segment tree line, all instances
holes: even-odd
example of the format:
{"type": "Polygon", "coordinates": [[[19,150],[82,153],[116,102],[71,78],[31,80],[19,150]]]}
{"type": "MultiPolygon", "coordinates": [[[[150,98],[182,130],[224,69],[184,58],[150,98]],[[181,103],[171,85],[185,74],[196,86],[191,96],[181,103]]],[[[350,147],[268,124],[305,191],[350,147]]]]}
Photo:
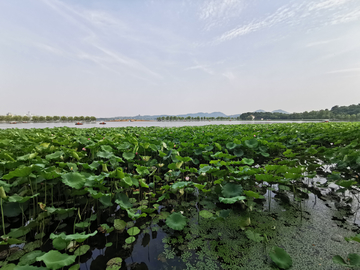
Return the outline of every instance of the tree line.
{"type": "Polygon", "coordinates": [[[70,117],[64,116],[34,116],[28,117],[30,116],[12,115],[14,116],[10,115],[3,116],[5,115],[0,115],[0,121],[11,122],[55,122],[59,121],[64,122],[83,121],[88,122],[92,121],[96,121],[96,117],[92,116],[68,116],[70,117]]]}
{"type": "Polygon", "coordinates": [[[200,116],[194,117],[188,116],[188,117],[170,116],[164,116],[156,118],[157,121],[209,121],[214,120],[218,121],[235,119],[240,120],[240,117],[235,117],[237,118],[231,117],[198,117],[200,116]]]}

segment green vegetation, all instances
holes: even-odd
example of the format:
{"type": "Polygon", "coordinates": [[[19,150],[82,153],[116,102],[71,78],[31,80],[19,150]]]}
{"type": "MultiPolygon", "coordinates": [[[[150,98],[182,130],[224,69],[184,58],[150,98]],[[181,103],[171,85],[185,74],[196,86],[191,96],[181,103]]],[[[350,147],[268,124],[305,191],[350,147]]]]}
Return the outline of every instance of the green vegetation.
{"type": "Polygon", "coordinates": [[[88,122],[92,121],[96,121],[96,117],[92,116],[79,116],[71,117],[73,116],[68,117],[64,116],[34,116],[30,117],[28,116],[14,115],[9,115],[3,116],[5,115],[0,115],[0,122],[29,122],[29,121],[34,122],[56,122],[60,121],[62,122],[83,121],[88,122]]]}
{"type": "MultiPolygon", "coordinates": [[[[296,243],[278,241],[284,231],[292,231],[296,236],[296,225],[308,216],[302,209],[309,192],[335,183],[339,188],[339,204],[353,200],[360,201],[358,193],[360,170],[359,133],[360,123],[321,123],[293,124],[212,126],[171,128],[150,127],[102,128],[79,129],[63,127],[48,129],[0,129],[0,181],[1,231],[0,245],[7,253],[0,266],[12,267],[17,263],[32,269],[73,269],[95,248],[111,248],[122,249],[113,260],[107,259],[101,267],[111,269],[126,269],[125,259],[131,256],[131,251],[138,240],[146,247],[150,231],[155,232],[161,228],[169,235],[163,239],[165,251],[157,260],[165,262],[179,256],[187,269],[247,269],[245,265],[255,258],[259,270],[262,266],[286,269],[303,264],[293,250],[296,243]],[[281,206],[272,204],[272,198],[274,194],[285,203],[281,206]],[[325,183],[317,182],[316,177],[320,174],[327,177],[325,183]],[[11,248],[13,244],[26,244],[14,252],[11,248]],[[279,211],[284,224],[278,224],[279,211]]],[[[358,265],[358,255],[349,253],[349,263],[336,255],[333,261],[346,267],[358,265]]],[[[359,237],[351,232],[346,239],[357,244],[359,237]]]]}

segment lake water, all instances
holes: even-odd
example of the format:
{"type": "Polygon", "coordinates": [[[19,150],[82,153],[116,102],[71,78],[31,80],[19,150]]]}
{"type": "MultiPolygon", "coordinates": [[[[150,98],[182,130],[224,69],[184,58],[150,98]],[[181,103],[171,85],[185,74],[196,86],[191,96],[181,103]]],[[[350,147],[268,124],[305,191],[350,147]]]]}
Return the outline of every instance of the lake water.
{"type": "MultiPolygon", "coordinates": [[[[42,128],[67,127],[85,128],[102,127],[108,128],[113,127],[130,127],[128,126],[137,127],[148,127],[152,126],[165,127],[172,127],[193,126],[216,125],[228,125],[251,124],[262,124],[285,123],[294,123],[292,122],[301,123],[307,123],[311,121],[208,121],[190,122],[169,122],[147,121],[143,122],[106,122],[106,125],[100,125],[99,122],[93,123],[85,123],[82,125],[75,125],[75,123],[68,123],[64,122],[54,123],[22,123],[14,124],[4,123],[0,123],[0,129],[17,128],[21,129],[42,128]]],[[[319,121],[312,121],[313,122],[321,122],[319,121]]]]}

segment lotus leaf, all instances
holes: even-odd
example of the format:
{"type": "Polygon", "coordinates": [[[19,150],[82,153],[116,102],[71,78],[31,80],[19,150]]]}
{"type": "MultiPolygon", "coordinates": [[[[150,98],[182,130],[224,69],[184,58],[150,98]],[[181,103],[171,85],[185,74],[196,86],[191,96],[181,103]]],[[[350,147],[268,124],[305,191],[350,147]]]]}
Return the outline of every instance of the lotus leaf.
{"type": "Polygon", "coordinates": [[[126,237],[125,241],[128,245],[129,244],[133,243],[136,239],[135,237],[131,236],[127,238],[126,237]]]}
{"type": "Polygon", "coordinates": [[[10,264],[6,264],[6,265],[1,267],[1,270],[14,270],[17,266],[15,264],[11,263],[10,264]]]}
{"type": "Polygon", "coordinates": [[[187,221],[186,217],[182,215],[182,214],[178,212],[175,212],[173,213],[167,217],[166,222],[167,226],[175,230],[183,230],[187,223],[187,221]]]}
{"type": "Polygon", "coordinates": [[[14,261],[20,259],[26,252],[23,250],[19,250],[17,251],[14,253],[12,253],[8,258],[7,256],[7,261],[14,261]]]}
{"type": "Polygon", "coordinates": [[[114,222],[114,226],[116,230],[121,230],[125,229],[126,225],[126,222],[120,219],[115,219],[114,222]]]}
{"type": "Polygon", "coordinates": [[[222,187],[222,194],[225,198],[229,198],[239,196],[243,194],[243,189],[241,185],[233,183],[228,183],[222,187]]]}
{"type": "Polygon", "coordinates": [[[231,150],[234,149],[237,145],[233,142],[229,142],[226,144],[226,148],[231,150]]]}
{"type": "Polygon", "coordinates": [[[51,239],[61,238],[62,239],[68,242],[73,241],[71,240],[76,240],[76,242],[80,243],[85,241],[88,238],[97,234],[97,231],[93,231],[95,232],[89,234],[85,234],[85,232],[73,234],[66,235],[64,232],[58,235],[51,233],[50,238],[51,239]]]}
{"type": "Polygon", "coordinates": [[[63,183],[71,187],[72,188],[79,189],[83,187],[86,181],[86,180],[85,176],[79,173],[75,172],[69,172],[71,173],[67,173],[61,176],[62,180],[63,183]]]}
{"type": "Polygon", "coordinates": [[[226,204],[233,204],[238,201],[243,200],[247,199],[246,198],[245,196],[235,196],[237,197],[227,198],[219,197],[219,201],[226,204]]]}
{"type": "Polygon", "coordinates": [[[199,213],[199,215],[203,217],[204,218],[210,218],[214,215],[212,213],[206,210],[201,210],[199,213]]]}
{"type": "Polygon", "coordinates": [[[106,263],[107,267],[106,269],[109,270],[117,270],[121,268],[122,262],[123,261],[122,258],[118,257],[116,257],[111,259],[106,263]]]}
{"type": "Polygon", "coordinates": [[[127,232],[129,235],[134,236],[140,233],[140,229],[137,227],[133,227],[129,229],[128,228],[127,232]]]}
{"type": "Polygon", "coordinates": [[[287,269],[291,267],[292,265],[292,259],[287,252],[283,249],[275,246],[276,247],[273,247],[269,254],[272,260],[279,268],[283,269],[287,269]]]}
{"type": "Polygon", "coordinates": [[[115,198],[115,202],[120,205],[120,207],[124,208],[125,209],[129,209],[133,206],[130,202],[129,199],[125,193],[116,193],[115,198]]]}
{"type": "Polygon", "coordinates": [[[65,266],[68,266],[74,263],[76,259],[76,255],[69,255],[60,253],[59,251],[52,250],[41,256],[36,258],[37,261],[43,261],[48,269],[57,269],[61,268],[65,266]]]}
{"type": "Polygon", "coordinates": [[[90,248],[90,246],[88,245],[83,245],[81,246],[75,250],[74,255],[79,256],[84,255],[90,248]]]}
{"type": "Polygon", "coordinates": [[[24,167],[20,167],[1,177],[4,178],[2,179],[9,180],[15,177],[26,177],[30,175],[33,169],[33,167],[29,166],[22,166],[24,167]]]}
{"type": "Polygon", "coordinates": [[[351,266],[360,266],[360,256],[357,254],[353,253],[348,255],[348,260],[351,266]]]}
{"type": "Polygon", "coordinates": [[[250,230],[246,230],[248,231],[245,231],[246,236],[251,240],[255,242],[260,242],[264,240],[264,237],[261,237],[259,233],[256,233],[250,230]]]}
{"type": "Polygon", "coordinates": [[[64,250],[67,246],[69,242],[70,241],[65,241],[64,239],[60,238],[55,238],[52,242],[52,243],[55,249],[56,248],[58,250],[64,250]]]}
{"type": "Polygon", "coordinates": [[[124,159],[129,160],[131,160],[135,158],[135,154],[132,152],[124,152],[123,155],[124,159]]]}
{"type": "MultiPolygon", "coordinates": [[[[18,265],[14,268],[11,268],[11,269],[16,270],[48,270],[48,268],[44,267],[39,267],[28,265],[18,265]]],[[[10,269],[9,267],[9,269],[5,267],[1,268],[3,270],[10,270],[10,269]]]]}
{"type": "Polygon", "coordinates": [[[43,255],[46,252],[44,252],[40,250],[34,250],[36,251],[32,251],[26,254],[21,257],[19,262],[18,265],[29,265],[34,263],[35,261],[36,263],[36,258],[43,255]]]}
{"type": "Polygon", "coordinates": [[[23,250],[27,251],[25,252],[30,252],[36,249],[41,247],[42,243],[41,240],[35,240],[37,241],[30,242],[26,244],[25,245],[23,248],[23,250]]]}

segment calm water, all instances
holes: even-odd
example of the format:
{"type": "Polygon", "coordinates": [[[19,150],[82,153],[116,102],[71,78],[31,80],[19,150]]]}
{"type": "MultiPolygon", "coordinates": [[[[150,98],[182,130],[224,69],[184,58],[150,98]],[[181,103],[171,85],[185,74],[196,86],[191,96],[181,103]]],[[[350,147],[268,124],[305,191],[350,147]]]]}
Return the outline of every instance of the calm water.
{"type": "MultiPolygon", "coordinates": [[[[292,122],[300,123],[311,122],[309,121],[210,121],[188,122],[165,122],[149,121],[144,122],[106,122],[106,125],[100,125],[99,122],[95,123],[85,123],[82,125],[75,125],[75,123],[22,123],[14,124],[4,123],[0,123],[0,129],[15,128],[23,129],[40,128],[67,127],[85,128],[102,127],[126,127],[130,126],[137,127],[147,127],[151,126],[166,127],[172,127],[193,126],[216,125],[227,125],[250,124],[260,124],[283,123],[294,123],[292,122]]],[[[319,121],[312,121],[315,122],[321,122],[319,121]]]]}

